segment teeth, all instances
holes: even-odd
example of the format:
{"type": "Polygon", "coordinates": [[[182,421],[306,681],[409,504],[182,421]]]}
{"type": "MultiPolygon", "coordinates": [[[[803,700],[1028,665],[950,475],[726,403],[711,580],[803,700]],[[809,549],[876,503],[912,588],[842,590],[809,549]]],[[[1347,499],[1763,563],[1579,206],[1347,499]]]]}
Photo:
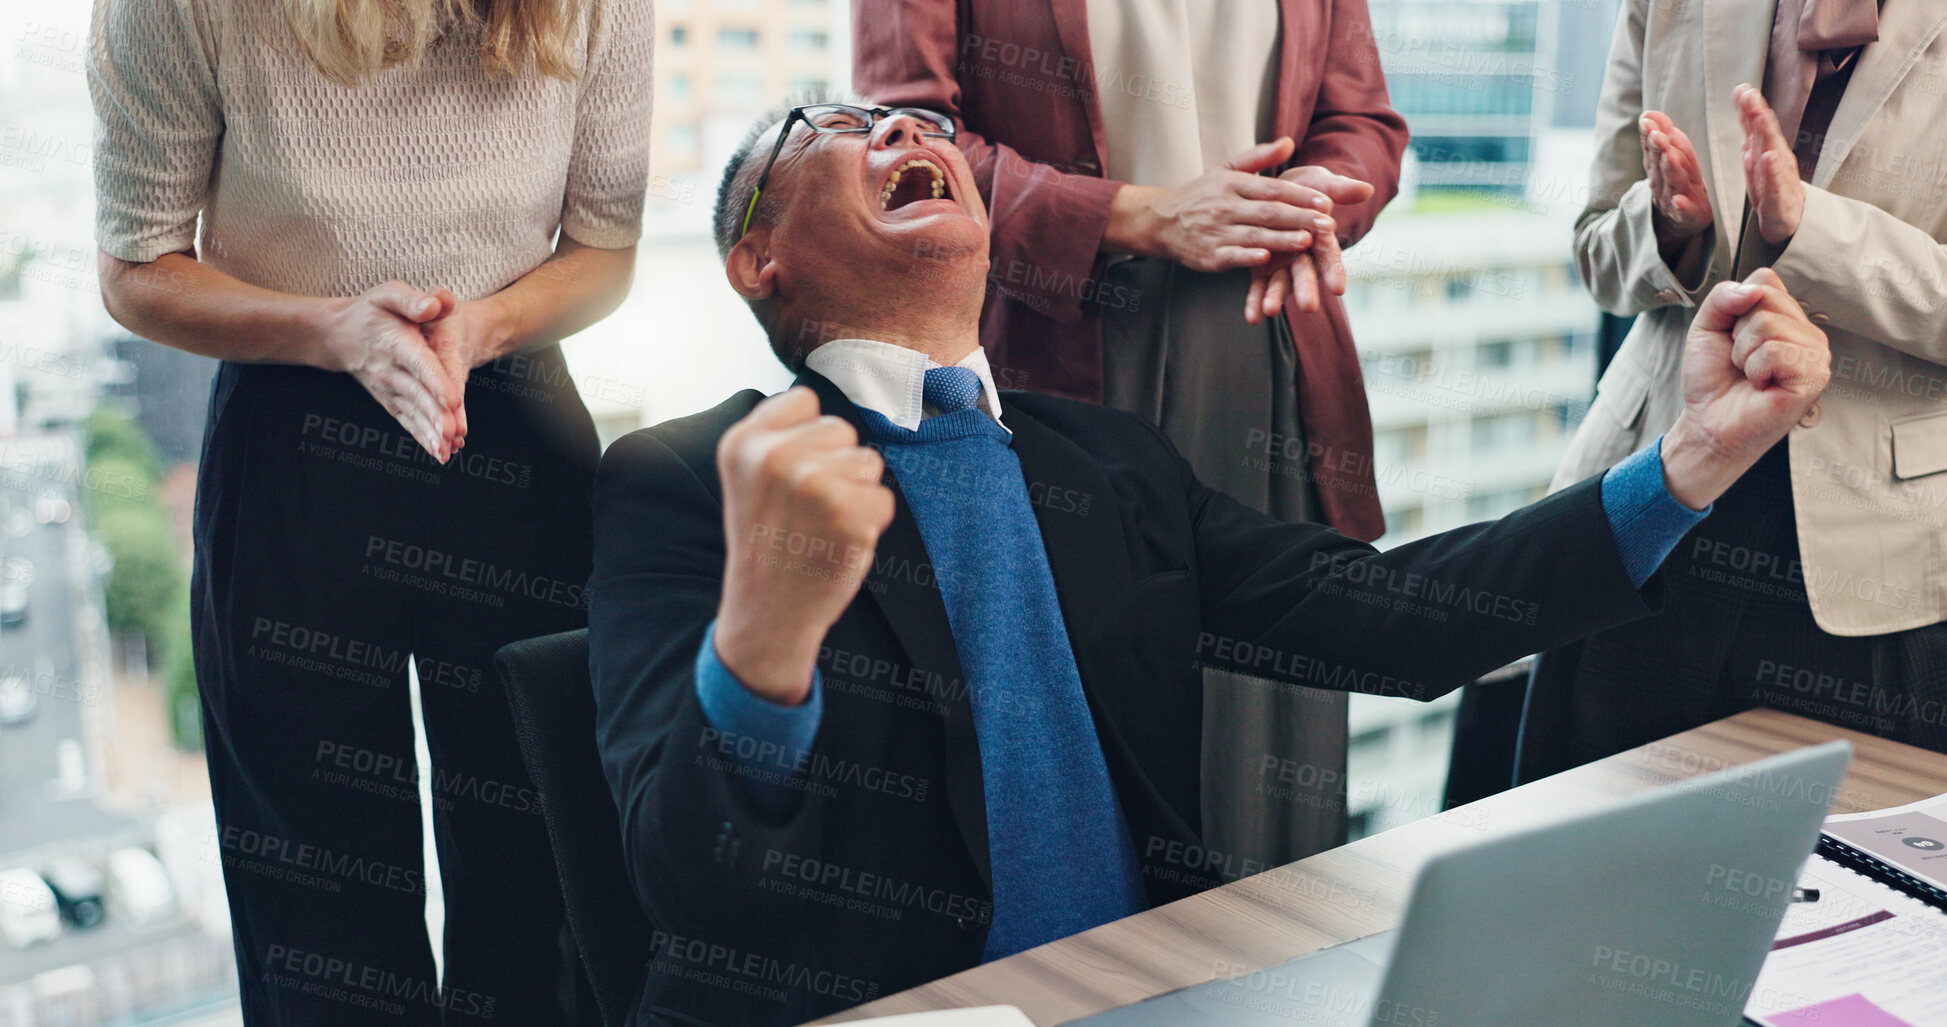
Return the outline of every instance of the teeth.
{"type": "Polygon", "coordinates": [[[925,169],[931,176],[931,194],[933,198],[941,198],[945,196],[946,190],[945,176],[942,170],[931,161],[923,159],[913,159],[895,169],[882,188],[880,197],[882,210],[887,207],[900,182],[904,172],[917,168],[925,169]]]}

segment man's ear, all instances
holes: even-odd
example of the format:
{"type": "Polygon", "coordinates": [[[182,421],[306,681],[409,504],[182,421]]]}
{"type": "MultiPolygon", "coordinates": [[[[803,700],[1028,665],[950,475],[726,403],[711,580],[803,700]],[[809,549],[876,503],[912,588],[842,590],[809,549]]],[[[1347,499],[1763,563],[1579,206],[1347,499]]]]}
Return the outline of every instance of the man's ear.
{"type": "Polygon", "coordinates": [[[728,253],[725,263],[726,276],[735,291],[748,300],[770,299],[774,294],[777,266],[769,251],[769,232],[760,226],[741,238],[728,253]]]}

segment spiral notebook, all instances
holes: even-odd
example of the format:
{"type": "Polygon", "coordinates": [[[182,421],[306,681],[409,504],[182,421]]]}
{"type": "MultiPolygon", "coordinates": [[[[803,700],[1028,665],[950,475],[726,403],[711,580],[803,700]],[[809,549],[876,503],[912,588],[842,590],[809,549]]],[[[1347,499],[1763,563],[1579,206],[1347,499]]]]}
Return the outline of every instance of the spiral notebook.
{"type": "Polygon", "coordinates": [[[1745,1009],[1746,1023],[1779,1027],[1947,1027],[1947,794],[1900,807],[1828,818],[1816,850],[1803,869],[1798,887],[1819,893],[1816,901],[1795,903],[1787,912],[1745,1009]]]}

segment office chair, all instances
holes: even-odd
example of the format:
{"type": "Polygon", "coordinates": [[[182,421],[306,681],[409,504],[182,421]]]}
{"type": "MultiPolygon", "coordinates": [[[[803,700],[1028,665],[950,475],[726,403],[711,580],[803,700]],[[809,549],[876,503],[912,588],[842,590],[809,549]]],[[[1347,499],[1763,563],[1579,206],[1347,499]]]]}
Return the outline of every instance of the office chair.
{"type": "Polygon", "coordinates": [[[565,900],[566,913],[584,973],[583,1004],[590,989],[604,1025],[621,1027],[640,992],[651,947],[651,925],[639,908],[625,869],[619,821],[595,745],[595,710],[589,670],[588,633],[586,629],[511,642],[497,651],[494,662],[508,696],[521,755],[538,793],[565,900]]]}

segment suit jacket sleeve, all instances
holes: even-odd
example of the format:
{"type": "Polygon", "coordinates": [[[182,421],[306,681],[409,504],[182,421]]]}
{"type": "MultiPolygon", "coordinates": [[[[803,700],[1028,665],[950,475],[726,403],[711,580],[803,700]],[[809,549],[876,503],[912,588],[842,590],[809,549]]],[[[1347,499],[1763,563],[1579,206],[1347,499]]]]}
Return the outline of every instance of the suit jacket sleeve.
{"type": "Polygon", "coordinates": [[[1925,231],[1867,202],[1837,195],[1808,183],[1800,227],[1773,266],[1793,295],[1810,311],[1828,317],[1832,326],[1935,363],[1947,363],[1947,249],[1925,231]]]}
{"type": "MultiPolygon", "coordinates": [[[[708,724],[697,697],[694,665],[706,629],[716,615],[725,555],[720,501],[685,462],[653,435],[638,432],[616,441],[601,461],[595,496],[595,553],[590,616],[591,669],[597,704],[597,743],[619,814],[627,862],[638,897],[658,929],[732,943],[734,932],[763,918],[741,915],[764,894],[731,874],[738,848],[773,846],[784,851],[819,851],[822,803],[803,796],[782,804],[754,802],[750,762],[738,760],[738,740],[708,724]]],[[[788,783],[797,754],[777,754],[767,762],[778,774],[771,784],[788,783]]]]}
{"type": "Polygon", "coordinates": [[[1035,310],[1068,325],[1080,319],[1084,292],[1074,284],[1090,278],[1108,221],[1111,202],[1123,183],[1087,175],[1068,173],[1024,157],[1009,146],[991,141],[963,117],[963,92],[957,80],[961,42],[979,47],[982,38],[962,31],[955,0],[856,0],[853,8],[854,88],[879,104],[926,107],[952,115],[959,123],[957,143],[968,159],[989,209],[993,272],[1009,283],[1008,290],[1036,298],[1035,310]]]}
{"type": "Polygon", "coordinates": [[[1329,40],[1310,55],[1325,64],[1310,121],[1290,163],[1294,166],[1314,165],[1373,184],[1376,193],[1370,201],[1333,211],[1341,246],[1350,246],[1365,235],[1384,206],[1397,194],[1402,156],[1408,141],[1408,128],[1402,116],[1392,109],[1370,21],[1367,0],[1335,0],[1332,6],[1329,40]]]}
{"type": "MultiPolygon", "coordinates": [[[[1619,16],[1598,107],[1596,131],[1597,152],[1592,166],[1588,203],[1576,222],[1573,247],[1577,268],[1598,306],[1614,315],[1629,316],[1662,306],[1696,306],[1711,283],[1707,269],[1715,252],[1716,225],[1690,240],[1697,268],[1705,269],[1691,282],[1681,281],[1660,253],[1652,221],[1652,194],[1644,169],[1638,120],[1644,111],[1641,74],[1646,0],[1627,0],[1619,16]]],[[[1689,132],[1700,126],[1678,126],[1689,132]]]]}
{"type": "Polygon", "coordinates": [[[1591,478],[1500,519],[1448,531],[1383,552],[1319,525],[1280,523],[1197,481],[1184,464],[1196,547],[1202,621],[1198,655],[1205,665],[1316,687],[1427,700],[1449,692],[1510,661],[1652,613],[1661,582],[1653,576],[1641,592],[1629,580],[1602,504],[1600,478],[1591,478]]]}

